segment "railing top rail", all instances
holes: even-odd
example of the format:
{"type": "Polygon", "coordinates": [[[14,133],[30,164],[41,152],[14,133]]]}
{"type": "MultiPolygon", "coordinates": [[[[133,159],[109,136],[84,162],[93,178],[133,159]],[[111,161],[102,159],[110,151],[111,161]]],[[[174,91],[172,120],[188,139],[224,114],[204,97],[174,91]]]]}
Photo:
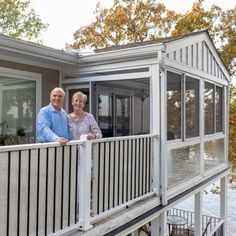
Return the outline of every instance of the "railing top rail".
{"type": "Polygon", "coordinates": [[[159,135],[157,134],[146,134],[142,135],[137,135],[127,136],[113,137],[98,139],[92,140],[93,143],[105,142],[114,141],[126,140],[137,139],[144,138],[155,137],[159,137],[159,135]]]}
{"type": "MultiPolygon", "coordinates": [[[[58,147],[61,145],[57,142],[47,142],[45,143],[40,143],[26,144],[16,145],[0,146],[0,153],[3,152],[12,151],[25,150],[34,149],[45,148],[54,147],[58,147]]],[[[75,140],[77,141],[71,141],[66,144],[66,146],[74,145],[78,144],[82,144],[86,141],[75,140]]]]}
{"type": "MultiPolygon", "coordinates": [[[[0,146],[0,154],[1,152],[14,151],[25,150],[34,149],[45,148],[54,147],[58,147],[61,145],[57,142],[47,142],[45,143],[40,143],[26,144],[16,145],[0,146]]],[[[105,142],[121,140],[127,140],[143,138],[154,137],[158,137],[158,134],[147,134],[143,135],[126,136],[118,137],[104,138],[100,139],[92,140],[89,142],[96,143],[101,142],[105,142]]],[[[72,140],[74,141],[70,141],[65,145],[67,146],[81,144],[82,144],[88,141],[76,140],[72,140]]]]}

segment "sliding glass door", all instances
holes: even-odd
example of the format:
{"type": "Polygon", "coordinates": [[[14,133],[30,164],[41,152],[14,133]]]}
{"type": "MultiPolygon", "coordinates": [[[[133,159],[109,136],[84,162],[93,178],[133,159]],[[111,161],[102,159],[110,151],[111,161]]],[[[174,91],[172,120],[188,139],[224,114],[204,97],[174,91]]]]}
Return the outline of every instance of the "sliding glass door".
{"type": "Polygon", "coordinates": [[[104,137],[126,136],[131,134],[131,96],[129,95],[122,95],[114,93],[106,93],[102,92],[104,93],[98,93],[97,101],[99,102],[97,103],[98,109],[98,124],[102,131],[104,137]]]}

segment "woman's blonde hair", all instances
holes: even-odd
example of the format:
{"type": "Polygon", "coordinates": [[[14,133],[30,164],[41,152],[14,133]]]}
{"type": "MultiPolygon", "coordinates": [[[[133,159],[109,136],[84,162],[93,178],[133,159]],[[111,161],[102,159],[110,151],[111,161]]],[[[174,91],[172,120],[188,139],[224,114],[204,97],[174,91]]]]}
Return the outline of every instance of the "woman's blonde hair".
{"type": "Polygon", "coordinates": [[[84,103],[85,104],[87,100],[87,96],[83,93],[81,92],[77,92],[73,94],[72,98],[72,102],[75,100],[73,99],[77,99],[75,98],[81,99],[84,103]]]}

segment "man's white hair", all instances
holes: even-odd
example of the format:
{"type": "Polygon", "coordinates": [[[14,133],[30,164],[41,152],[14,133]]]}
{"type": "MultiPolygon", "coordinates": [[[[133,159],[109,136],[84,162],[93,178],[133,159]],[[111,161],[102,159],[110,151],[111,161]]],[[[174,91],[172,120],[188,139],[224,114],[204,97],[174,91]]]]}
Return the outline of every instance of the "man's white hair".
{"type": "Polygon", "coordinates": [[[65,93],[63,89],[59,87],[54,88],[51,92],[50,95],[51,97],[54,92],[59,92],[63,94],[65,98],[65,93]]]}

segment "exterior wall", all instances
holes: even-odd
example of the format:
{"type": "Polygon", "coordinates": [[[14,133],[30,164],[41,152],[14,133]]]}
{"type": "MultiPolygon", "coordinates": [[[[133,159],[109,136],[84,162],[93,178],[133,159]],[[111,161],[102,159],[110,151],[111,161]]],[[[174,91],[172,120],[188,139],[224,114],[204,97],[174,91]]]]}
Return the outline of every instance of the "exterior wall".
{"type": "Polygon", "coordinates": [[[61,73],[57,70],[50,69],[46,68],[33,66],[24,64],[11,62],[2,60],[0,60],[0,67],[3,67],[13,69],[22,70],[30,72],[38,73],[42,75],[42,92],[41,90],[42,98],[41,105],[44,106],[48,104],[49,102],[49,98],[50,92],[54,87],[58,87],[59,85],[59,73],[61,73]]]}

